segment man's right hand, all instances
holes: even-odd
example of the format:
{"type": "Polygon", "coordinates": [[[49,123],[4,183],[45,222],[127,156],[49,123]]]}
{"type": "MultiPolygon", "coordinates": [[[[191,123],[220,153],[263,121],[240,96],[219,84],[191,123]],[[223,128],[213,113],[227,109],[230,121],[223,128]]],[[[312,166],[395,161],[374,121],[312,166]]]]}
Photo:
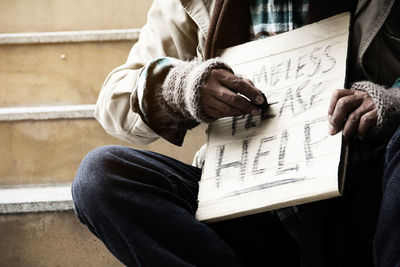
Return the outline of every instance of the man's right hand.
{"type": "Polygon", "coordinates": [[[205,112],[211,117],[217,119],[232,116],[237,116],[250,113],[253,115],[259,115],[260,113],[256,104],[263,104],[264,99],[260,90],[256,88],[250,80],[241,78],[224,69],[215,69],[210,72],[209,78],[201,89],[201,103],[205,112]]]}

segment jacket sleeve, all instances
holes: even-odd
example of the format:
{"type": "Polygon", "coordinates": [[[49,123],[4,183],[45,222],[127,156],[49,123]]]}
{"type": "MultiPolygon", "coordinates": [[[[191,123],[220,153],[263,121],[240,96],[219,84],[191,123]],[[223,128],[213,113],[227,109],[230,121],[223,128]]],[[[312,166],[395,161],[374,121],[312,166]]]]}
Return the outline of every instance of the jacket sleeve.
{"type": "MultiPolygon", "coordinates": [[[[163,120],[162,114],[150,117],[143,113],[139,105],[142,101],[138,96],[138,92],[150,92],[152,88],[144,88],[150,84],[140,81],[140,77],[147,76],[143,72],[151,66],[155,59],[169,57],[177,60],[160,67],[159,71],[152,73],[150,78],[160,84],[166,76],[164,69],[168,70],[181,62],[193,59],[196,55],[198,43],[198,27],[185,11],[179,1],[169,0],[156,0],[150,9],[146,25],[142,28],[138,42],[133,46],[125,64],[113,70],[106,79],[100,92],[96,105],[95,116],[108,133],[120,139],[139,144],[147,144],[157,139],[161,133],[154,130],[148,125],[157,125],[157,121],[150,120],[163,120]]],[[[167,138],[177,136],[182,140],[168,140],[179,145],[182,141],[187,128],[194,127],[193,120],[175,123],[172,127],[180,126],[173,130],[169,129],[165,130],[167,138]]],[[[147,94],[147,101],[151,104],[151,95],[147,94]]],[[[149,111],[157,115],[157,109],[149,111]]]]}
{"type": "Polygon", "coordinates": [[[233,72],[229,66],[217,58],[211,59],[204,61],[197,59],[190,61],[181,61],[171,58],[160,58],[147,65],[141,73],[138,79],[137,100],[138,112],[143,120],[152,130],[165,139],[176,145],[181,145],[187,129],[190,129],[202,122],[208,123],[213,121],[214,119],[208,116],[201,105],[200,91],[212,70],[218,68],[233,72]]]}

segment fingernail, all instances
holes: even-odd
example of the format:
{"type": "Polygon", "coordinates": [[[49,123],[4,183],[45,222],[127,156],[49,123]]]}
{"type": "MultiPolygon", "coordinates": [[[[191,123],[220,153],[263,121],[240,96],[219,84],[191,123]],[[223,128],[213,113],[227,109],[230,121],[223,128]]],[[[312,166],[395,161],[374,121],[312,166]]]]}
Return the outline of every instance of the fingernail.
{"type": "Polygon", "coordinates": [[[255,100],[256,104],[262,104],[264,102],[264,98],[261,96],[257,96],[255,100]]]}
{"type": "Polygon", "coordinates": [[[329,126],[328,130],[329,134],[334,135],[336,132],[335,128],[330,124],[329,125],[329,126]]]}
{"type": "Polygon", "coordinates": [[[257,116],[260,115],[260,110],[255,109],[251,111],[251,113],[253,116],[257,116]]]}

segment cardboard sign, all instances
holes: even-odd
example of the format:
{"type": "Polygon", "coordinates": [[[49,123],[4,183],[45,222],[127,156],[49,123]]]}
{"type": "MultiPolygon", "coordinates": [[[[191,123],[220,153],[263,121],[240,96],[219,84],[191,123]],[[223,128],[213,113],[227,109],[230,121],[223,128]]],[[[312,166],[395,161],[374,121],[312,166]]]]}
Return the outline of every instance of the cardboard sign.
{"type": "Polygon", "coordinates": [[[344,13],[319,22],[279,35],[233,47],[222,51],[221,56],[233,69],[236,73],[252,80],[257,88],[261,89],[266,96],[270,105],[267,111],[259,116],[250,115],[220,119],[210,125],[206,158],[200,183],[198,220],[216,221],[328,198],[340,195],[340,187],[343,169],[342,165],[343,159],[341,134],[330,136],[328,132],[328,106],[332,92],[336,89],[344,88],[345,80],[350,14],[344,13]]]}

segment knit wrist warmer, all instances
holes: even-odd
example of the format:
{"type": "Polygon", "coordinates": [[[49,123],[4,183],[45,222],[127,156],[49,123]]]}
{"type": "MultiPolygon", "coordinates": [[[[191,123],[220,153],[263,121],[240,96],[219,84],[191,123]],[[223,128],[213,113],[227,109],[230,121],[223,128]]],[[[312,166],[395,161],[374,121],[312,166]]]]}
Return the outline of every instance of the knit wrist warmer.
{"type": "Polygon", "coordinates": [[[383,137],[393,133],[394,130],[399,126],[400,120],[400,88],[393,88],[387,89],[381,86],[368,81],[355,82],[350,88],[353,89],[367,92],[373,100],[377,108],[378,114],[377,124],[372,134],[374,136],[379,137],[377,136],[383,137]]]}
{"type": "Polygon", "coordinates": [[[219,59],[210,59],[204,62],[197,59],[189,62],[183,62],[173,67],[168,74],[162,85],[156,90],[157,98],[159,98],[162,110],[173,117],[180,119],[194,119],[199,122],[204,122],[208,123],[214,121],[214,119],[208,116],[203,109],[200,100],[200,90],[206,82],[211,71],[214,69],[222,68],[232,72],[231,68],[219,59]]]}

